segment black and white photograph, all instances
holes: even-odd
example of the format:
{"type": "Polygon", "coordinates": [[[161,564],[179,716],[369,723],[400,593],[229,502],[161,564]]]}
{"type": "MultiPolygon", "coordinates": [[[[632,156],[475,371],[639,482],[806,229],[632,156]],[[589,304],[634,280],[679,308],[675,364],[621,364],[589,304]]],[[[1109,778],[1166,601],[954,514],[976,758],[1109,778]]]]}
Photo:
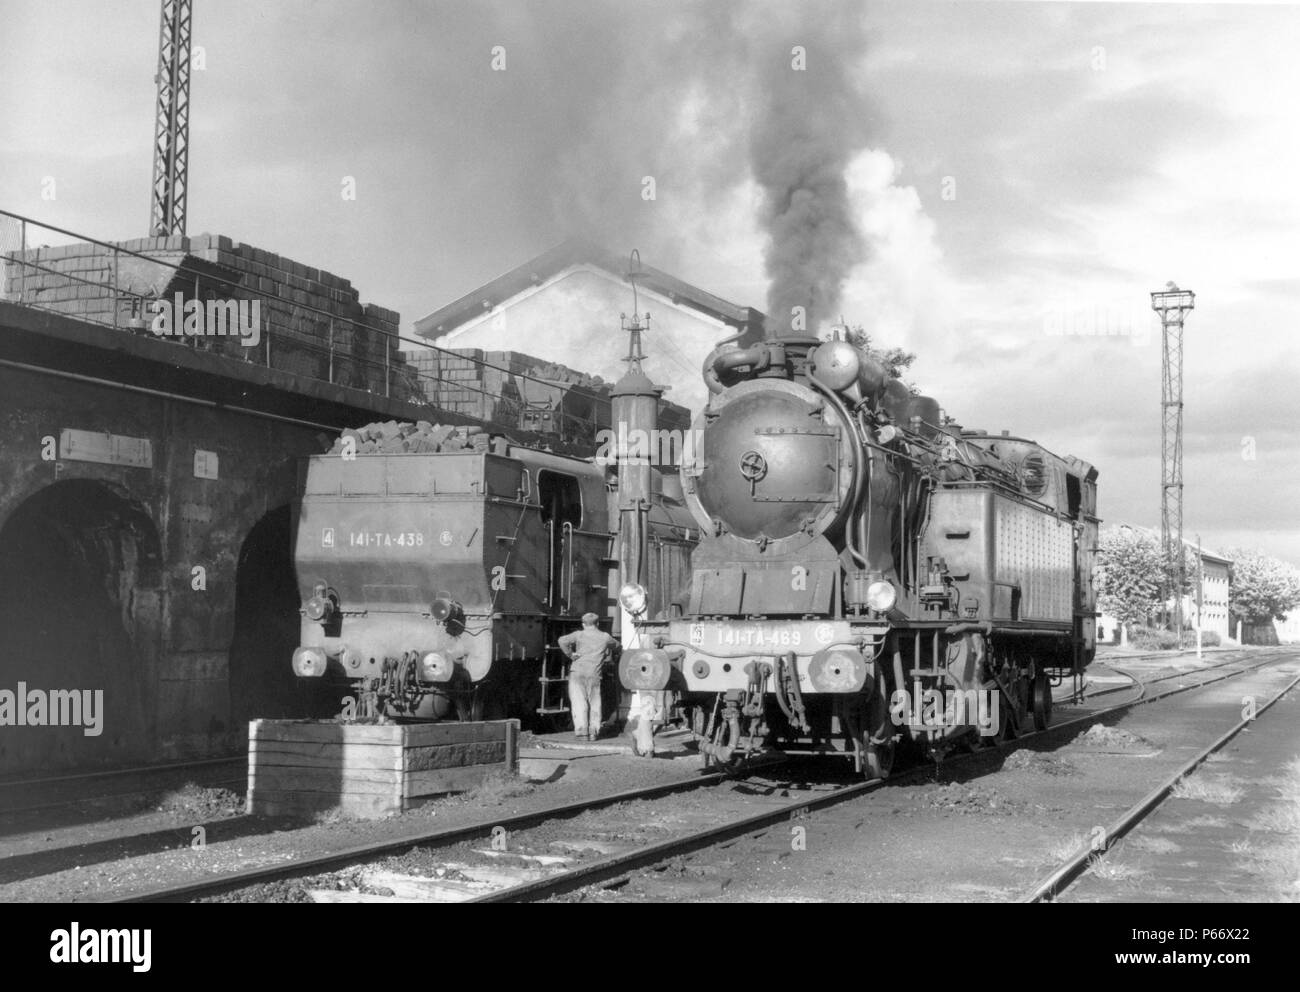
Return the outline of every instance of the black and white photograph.
{"type": "Polygon", "coordinates": [[[665,938],[680,905],[869,904],[867,943],[915,940],[939,918],[907,905],[1073,904],[1071,929],[1107,924],[1079,965],[1112,973],[1197,968],[1223,978],[1262,963],[1270,905],[1300,902],[1300,514],[1300,4],[1015,0],[0,0],[0,903],[43,905],[32,961],[158,974],[164,925],[219,911],[269,949],[279,925],[299,941],[371,928],[377,912],[287,909],[153,912],[162,904],[650,904],[665,938]]]}

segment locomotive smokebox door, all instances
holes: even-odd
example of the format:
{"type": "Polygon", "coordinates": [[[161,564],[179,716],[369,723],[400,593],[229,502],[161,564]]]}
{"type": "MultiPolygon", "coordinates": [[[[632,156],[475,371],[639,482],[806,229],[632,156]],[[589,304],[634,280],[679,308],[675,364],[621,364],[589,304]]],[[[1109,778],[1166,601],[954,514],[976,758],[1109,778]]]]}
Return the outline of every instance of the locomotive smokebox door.
{"type": "Polygon", "coordinates": [[[729,532],[744,540],[777,540],[823,529],[836,512],[841,494],[841,433],[823,419],[823,405],[811,391],[790,382],[766,381],[736,386],[708,426],[693,480],[692,493],[710,519],[726,521],[729,532]]]}

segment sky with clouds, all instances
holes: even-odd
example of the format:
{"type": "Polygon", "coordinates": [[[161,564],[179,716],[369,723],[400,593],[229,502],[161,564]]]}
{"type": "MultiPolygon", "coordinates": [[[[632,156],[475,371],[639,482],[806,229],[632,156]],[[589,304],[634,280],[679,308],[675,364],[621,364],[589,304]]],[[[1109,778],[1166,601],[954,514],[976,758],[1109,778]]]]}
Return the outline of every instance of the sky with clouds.
{"type": "MultiPolygon", "coordinates": [[[[646,261],[742,305],[767,305],[764,167],[776,131],[767,99],[795,44],[805,46],[810,80],[830,66],[850,89],[812,116],[844,123],[830,132],[859,239],[844,268],[840,313],[886,344],[918,352],[913,379],[966,426],[1012,430],[1097,464],[1104,518],[1159,525],[1160,333],[1147,294],[1173,280],[1198,294],[1186,327],[1185,529],[1212,546],[1264,546],[1300,566],[1300,131],[1300,9],[1297,5],[941,2],[688,3],[677,0],[406,2],[195,0],[194,39],[206,63],[192,81],[189,233],[218,232],[351,278],[366,300],[396,309],[410,322],[576,233],[622,253],[636,246],[646,261]],[[656,200],[641,199],[643,176],[656,176],[656,200]],[[340,197],[343,176],[355,177],[357,200],[340,197]],[[505,48],[506,71],[491,70],[493,47],[505,48]]],[[[152,0],[0,0],[0,207],[105,239],[147,234],[158,7],[152,0]],[[42,199],[45,177],[56,179],[55,199],[42,199]]],[[[665,356],[664,379],[698,374],[678,358],[665,356]]]]}

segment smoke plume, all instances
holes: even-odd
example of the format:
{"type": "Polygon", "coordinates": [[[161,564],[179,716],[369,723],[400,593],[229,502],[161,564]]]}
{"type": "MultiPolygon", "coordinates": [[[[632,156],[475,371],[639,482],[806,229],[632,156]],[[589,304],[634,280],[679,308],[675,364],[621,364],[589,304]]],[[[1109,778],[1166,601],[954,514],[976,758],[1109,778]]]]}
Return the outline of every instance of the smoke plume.
{"type": "Polygon", "coordinates": [[[851,79],[852,60],[861,56],[864,46],[859,16],[852,11],[836,18],[829,7],[821,18],[804,18],[795,30],[781,33],[803,47],[799,50],[788,44],[767,58],[758,76],[755,96],[760,110],[749,135],[752,172],[765,193],[760,221],[770,239],[764,259],[770,281],[767,300],[768,328],[774,334],[791,334],[793,309],[802,306],[807,330],[838,319],[841,294],[852,269],[864,260],[866,246],[852,209],[846,172],[853,157],[866,146],[868,117],[865,105],[851,79]],[[802,52],[805,68],[796,68],[802,52]]]}

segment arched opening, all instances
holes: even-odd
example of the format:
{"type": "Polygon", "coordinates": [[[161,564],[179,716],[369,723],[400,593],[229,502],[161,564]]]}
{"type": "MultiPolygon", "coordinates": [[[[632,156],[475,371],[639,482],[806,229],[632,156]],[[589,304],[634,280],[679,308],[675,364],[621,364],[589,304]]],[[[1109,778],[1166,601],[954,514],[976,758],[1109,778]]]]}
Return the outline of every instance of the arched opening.
{"type": "Polygon", "coordinates": [[[0,774],[147,761],[153,750],[153,697],[161,630],[161,554],[157,530],[145,510],[103,482],[70,479],[53,484],[24,501],[0,527],[0,609],[5,631],[0,673],[0,731],[0,774]]]}
{"type": "Polygon", "coordinates": [[[251,719],[326,717],[336,715],[340,707],[338,699],[315,680],[298,679],[290,668],[293,652],[300,642],[299,594],[293,563],[293,536],[290,506],[285,505],[267,513],[251,530],[241,546],[236,573],[235,606],[235,628],[229,656],[229,678],[232,718],[235,728],[244,728],[251,719]]]}

